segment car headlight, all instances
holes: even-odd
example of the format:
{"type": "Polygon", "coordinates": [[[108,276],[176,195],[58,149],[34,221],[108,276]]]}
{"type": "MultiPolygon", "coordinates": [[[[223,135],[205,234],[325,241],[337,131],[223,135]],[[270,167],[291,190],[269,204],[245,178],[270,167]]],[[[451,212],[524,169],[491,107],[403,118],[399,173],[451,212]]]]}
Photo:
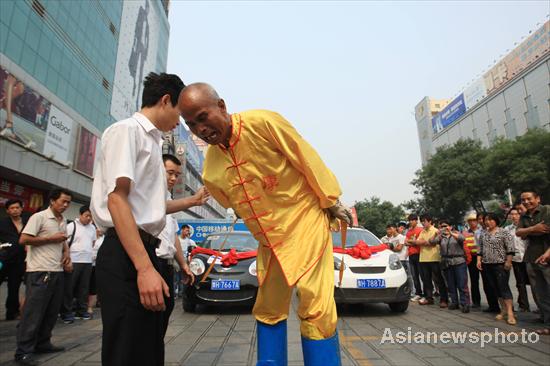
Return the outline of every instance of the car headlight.
{"type": "Polygon", "coordinates": [[[193,274],[198,276],[199,275],[203,274],[205,271],[205,265],[203,261],[197,258],[195,258],[190,261],[189,266],[190,269],[193,274]]]}
{"type": "Polygon", "coordinates": [[[341,270],[339,269],[343,266],[344,271],[347,267],[345,263],[342,263],[342,260],[338,259],[339,258],[334,258],[334,270],[341,270]]]}
{"type": "Polygon", "coordinates": [[[249,267],[249,272],[252,276],[256,276],[257,274],[256,261],[254,261],[249,267]]]}
{"type": "Polygon", "coordinates": [[[391,254],[389,257],[389,268],[392,270],[396,270],[402,268],[402,265],[400,260],[397,254],[391,254]]]}

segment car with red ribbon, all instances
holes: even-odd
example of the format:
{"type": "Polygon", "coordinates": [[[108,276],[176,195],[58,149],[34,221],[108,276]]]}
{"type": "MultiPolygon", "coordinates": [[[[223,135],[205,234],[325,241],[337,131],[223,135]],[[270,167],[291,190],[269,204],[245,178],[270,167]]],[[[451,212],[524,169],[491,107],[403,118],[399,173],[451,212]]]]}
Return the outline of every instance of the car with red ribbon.
{"type": "Polygon", "coordinates": [[[201,245],[192,250],[189,266],[196,278],[195,283],[184,288],[182,301],[184,311],[189,312],[195,312],[197,304],[223,304],[228,303],[242,305],[253,305],[257,296],[258,284],[256,273],[256,260],[258,243],[251,233],[246,231],[234,231],[232,232],[217,232],[207,235],[201,245]],[[202,281],[206,273],[206,278],[202,281]]]}
{"type": "Polygon", "coordinates": [[[380,241],[376,236],[365,228],[348,228],[344,239],[341,232],[333,232],[333,242],[335,285],[335,299],[337,303],[385,303],[389,305],[391,312],[403,312],[407,310],[411,292],[411,286],[404,268],[401,263],[397,254],[390,250],[388,246],[380,241]],[[345,246],[341,247],[344,240],[345,246]]]}

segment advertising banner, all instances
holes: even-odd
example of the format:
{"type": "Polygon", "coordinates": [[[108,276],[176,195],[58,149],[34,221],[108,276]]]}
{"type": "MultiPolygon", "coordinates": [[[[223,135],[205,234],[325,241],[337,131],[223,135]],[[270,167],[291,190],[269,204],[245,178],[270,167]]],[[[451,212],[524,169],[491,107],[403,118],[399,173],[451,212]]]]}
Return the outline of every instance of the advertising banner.
{"type": "Polygon", "coordinates": [[[74,121],[52,104],[50,110],[43,153],[47,156],[66,165],[69,160],[69,152],[74,121]]]}
{"type": "Polygon", "coordinates": [[[90,177],[93,177],[93,171],[96,159],[98,155],[97,153],[99,138],[85,128],[81,126],[77,145],[77,149],[75,157],[74,170],[84,174],[90,177]]]}
{"type": "Polygon", "coordinates": [[[0,206],[4,207],[5,202],[11,199],[20,199],[23,203],[23,211],[33,213],[41,209],[44,203],[44,192],[40,190],[35,189],[4,179],[0,180],[0,206]]]}
{"type": "Polygon", "coordinates": [[[464,96],[465,95],[461,94],[452,101],[438,114],[432,118],[432,125],[433,133],[436,134],[440,132],[455,121],[465,113],[466,109],[464,101],[464,96]]]}
{"type": "Polygon", "coordinates": [[[144,78],[152,71],[160,72],[165,70],[166,65],[158,65],[157,61],[159,52],[167,52],[167,40],[168,30],[163,30],[164,24],[162,17],[166,18],[164,12],[154,0],[134,0],[132,1],[124,1],[120,29],[119,38],[111,107],[111,115],[118,120],[126,118],[141,108],[142,91],[144,78]],[[166,35],[166,39],[160,39],[161,32],[166,35]]]}
{"type": "Polygon", "coordinates": [[[47,128],[51,104],[37,92],[10,73],[2,66],[0,66],[0,91],[1,95],[0,104],[0,134],[5,137],[24,145],[29,149],[32,149],[42,153],[44,149],[45,132],[47,128]]]}
{"type": "MultiPolygon", "coordinates": [[[[200,220],[178,220],[178,222],[180,229],[183,224],[186,224],[190,226],[190,238],[198,244],[202,242],[205,238],[208,235],[215,232],[227,232],[230,228],[233,220],[212,220],[202,219],[200,220]]],[[[234,227],[232,231],[248,231],[248,229],[242,220],[238,220],[234,227]]]]}
{"type": "Polygon", "coordinates": [[[487,96],[487,92],[484,83],[482,79],[478,79],[464,91],[463,96],[464,94],[464,99],[465,107],[467,110],[471,108],[487,96]]]}
{"type": "Polygon", "coordinates": [[[544,54],[550,51],[550,21],[547,21],[545,24],[533,33],[524,41],[507,55],[486,73],[483,77],[487,92],[487,94],[491,94],[517,75],[531,63],[544,54]]]}

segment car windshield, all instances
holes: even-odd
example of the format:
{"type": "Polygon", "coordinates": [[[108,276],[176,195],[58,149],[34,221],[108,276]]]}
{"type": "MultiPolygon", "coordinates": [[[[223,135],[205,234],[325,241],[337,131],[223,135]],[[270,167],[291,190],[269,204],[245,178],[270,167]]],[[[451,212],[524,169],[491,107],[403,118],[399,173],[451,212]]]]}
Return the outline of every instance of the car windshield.
{"type": "MultiPolygon", "coordinates": [[[[381,242],[376,236],[367,230],[348,230],[346,240],[346,247],[353,247],[361,240],[368,244],[370,246],[378,246],[381,242]]],[[[341,247],[342,243],[341,238],[341,232],[332,232],[333,242],[334,247],[341,247]]]]}
{"type": "Polygon", "coordinates": [[[257,250],[258,244],[256,240],[252,235],[244,233],[241,234],[237,233],[233,233],[229,234],[218,234],[210,235],[204,240],[202,247],[212,249],[219,250],[227,235],[227,240],[223,248],[223,251],[228,251],[233,248],[240,252],[252,251],[257,250]]]}

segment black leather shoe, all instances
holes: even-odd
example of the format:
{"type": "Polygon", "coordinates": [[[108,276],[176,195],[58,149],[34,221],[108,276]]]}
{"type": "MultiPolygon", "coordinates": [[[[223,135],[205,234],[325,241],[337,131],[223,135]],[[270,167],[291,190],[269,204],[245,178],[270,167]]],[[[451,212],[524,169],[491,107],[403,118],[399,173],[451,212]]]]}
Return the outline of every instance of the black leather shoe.
{"type": "Polygon", "coordinates": [[[448,310],[457,310],[459,308],[458,304],[452,303],[448,306],[448,310]]]}
{"type": "Polygon", "coordinates": [[[32,354],[25,354],[21,355],[15,356],[15,363],[19,365],[31,366],[35,366],[39,364],[38,363],[35,359],[32,354]]]}
{"type": "Polygon", "coordinates": [[[462,313],[469,313],[470,311],[470,305],[464,305],[460,307],[462,308],[461,309],[462,313]]]}
{"type": "Polygon", "coordinates": [[[50,345],[43,347],[36,347],[35,352],[35,353],[39,354],[50,353],[55,353],[64,351],[65,349],[64,347],[56,346],[55,346],[51,344],[50,345]]]}

